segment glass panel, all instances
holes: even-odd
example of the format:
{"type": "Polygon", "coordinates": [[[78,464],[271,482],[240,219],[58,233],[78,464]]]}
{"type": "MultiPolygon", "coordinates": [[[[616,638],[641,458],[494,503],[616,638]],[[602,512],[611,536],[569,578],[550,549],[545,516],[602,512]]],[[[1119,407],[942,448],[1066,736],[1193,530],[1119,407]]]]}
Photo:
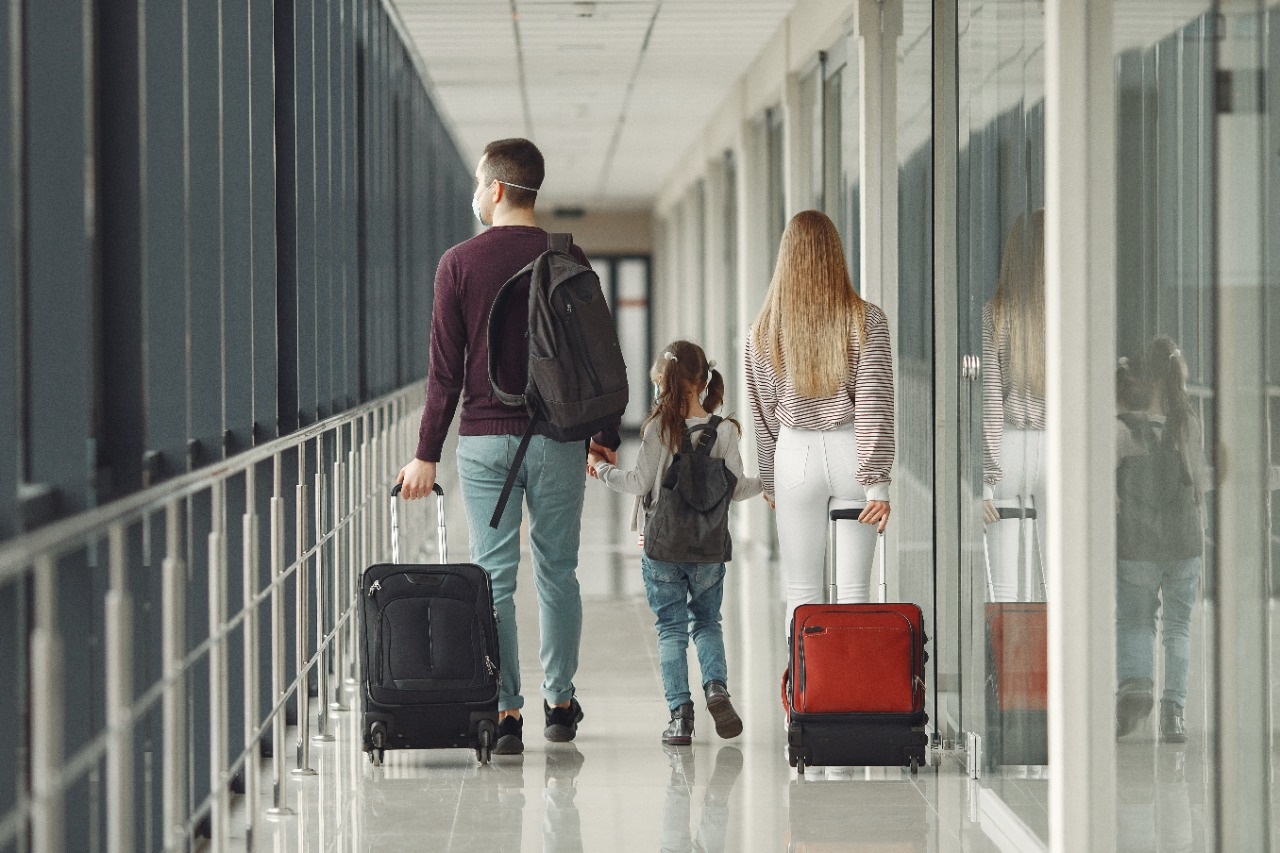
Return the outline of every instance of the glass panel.
{"type": "Polygon", "coordinates": [[[997,796],[980,798],[983,822],[1016,819],[1041,838],[1047,840],[1047,618],[1042,561],[1045,411],[1043,204],[1044,27],[1041,3],[961,1],[958,6],[958,306],[961,383],[958,418],[961,459],[959,605],[962,689],[948,696],[948,710],[966,736],[970,770],[997,796]]]}
{"type": "Polygon", "coordinates": [[[1213,540],[1210,477],[1205,449],[1214,440],[1213,235],[1213,44],[1209,2],[1156,7],[1138,0],[1115,2],[1117,125],[1117,271],[1116,476],[1117,554],[1116,573],[1118,849],[1213,850],[1212,682],[1213,566],[1204,544],[1213,540]]]}
{"type": "MultiPolygon", "coordinates": [[[[903,4],[903,30],[898,42],[897,92],[898,234],[898,278],[897,315],[893,326],[897,406],[893,520],[899,566],[897,598],[921,603],[931,621],[936,619],[935,584],[934,456],[935,452],[933,296],[933,120],[931,80],[933,66],[932,7],[930,0],[912,0],[903,4]]],[[[845,79],[851,89],[856,78],[849,65],[831,79],[836,82],[837,104],[845,99],[838,82],[845,79]]],[[[940,689],[935,667],[927,672],[926,683],[930,692],[940,689]]],[[[942,654],[942,643],[932,639],[928,648],[934,663],[942,654]]],[[[942,718],[931,700],[929,713],[936,724],[942,718]]],[[[931,639],[939,634],[932,626],[928,630],[931,639]]],[[[856,169],[856,158],[844,165],[856,169]]]]}
{"type": "MultiPolygon", "coordinates": [[[[1280,648],[1280,619],[1275,615],[1280,594],[1280,501],[1276,498],[1280,485],[1280,291],[1280,240],[1273,237],[1263,244],[1264,280],[1263,298],[1264,340],[1263,364],[1264,368],[1266,435],[1266,492],[1263,497],[1267,512],[1266,525],[1267,547],[1264,556],[1269,586],[1269,634],[1272,651],[1269,668],[1268,714],[1273,721],[1280,712],[1280,656],[1273,651],[1280,648]]],[[[1280,3],[1267,9],[1263,59],[1266,91],[1280,92],[1280,3]]],[[[1260,233],[1273,235],[1280,224],[1280,169],[1274,158],[1265,164],[1264,226],[1260,233]]],[[[1268,98],[1264,122],[1264,150],[1275,151],[1280,142],[1280,108],[1272,98],[1268,98]]],[[[1271,849],[1280,849],[1280,785],[1271,784],[1271,849]]],[[[1269,742],[1268,765],[1269,777],[1274,780],[1280,763],[1280,743],[1276,728],[1272,726],[1269,742]]]]}

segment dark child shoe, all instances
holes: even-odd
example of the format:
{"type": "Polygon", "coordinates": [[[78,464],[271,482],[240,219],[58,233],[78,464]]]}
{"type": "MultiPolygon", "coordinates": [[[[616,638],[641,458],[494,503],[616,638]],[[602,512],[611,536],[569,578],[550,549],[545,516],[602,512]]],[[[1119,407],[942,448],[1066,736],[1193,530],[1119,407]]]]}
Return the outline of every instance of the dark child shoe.
{"type": "Polygon", "coordinates": [[[743,725],[730,700],[726,685],[718,680],[709,681],[704,689],[708,710],[714,720],[717,734],[721,737],[727,739],[737,737],[743,731],[743,725]]]}
{"type": "Polygon", "coordinates": [[[662,744],[672,746],[687,745],[691,744],[694,728],[694,707],[692,703],[685,703],[672,710],[669,724],[662,734],[662,744]]]}
{"type": "Polygon", "coordinates": [[[524,749],[522,737],[522,725],[523,721],[521,717],[508,716],[500,720],[497,729],[497,741],[492,753],[499,755],[518,755],[523,753],[524,749]]]}
{"type": "Polygon", "coordinates": [[[1183,743],[1187,742],[1187,736],[1182,706],[1168,700],[1162,700],[1160,712],[1160,734],[1161,740],[1167,743],[1183,743]]]}
{"type": "Polygon", "coordinates": [[[1153,684],[1150,679],[1138,678],[1130,678],[1121,683],[1117,692],[1116,707],[1117,737],[1121,737],[1130,733],[1148,716],[1154,704],[1152,692],[1153,684]]]}
{"type": "Polygon", "coordinates": [[[557,742],[569,742],[575,738],[577,725],[584,717],[582,709],[576,698],[571,698],[569,706],[561,707],[551,706],[544,701],[545,724],[544,735],[548,741],[557,742]]]}

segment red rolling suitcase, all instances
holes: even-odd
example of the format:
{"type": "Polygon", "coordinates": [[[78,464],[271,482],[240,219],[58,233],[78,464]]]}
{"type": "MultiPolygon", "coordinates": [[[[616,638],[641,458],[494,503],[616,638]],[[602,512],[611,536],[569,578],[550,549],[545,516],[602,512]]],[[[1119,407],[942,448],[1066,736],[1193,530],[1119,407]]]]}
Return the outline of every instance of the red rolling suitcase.
{"type": "MultiPolygon", "coordinates": [[[[362,743],[374,766],[382,765],[385,749],[473,748],[480,762],[487,763],[496,744],[499,680],[499,659],[496,618],[489,574],[475,564],[400,564],[396,504],[400,484],[391,491],[393,561],[367,567],[361,577],[359,615],[362,682],[362,743]]],[[[442,560],[448,560],[442,488],[434,487],[439,507],[439,551],[442,560]]]]}
{"type": "MultiPolygon", "coordinates": [[[[913,774],[925,762],[928,737],[926,733],[925,688],[926,637],[920,606],[910,603],[886,603],[885,556],[882,534],[879,542],[880,602],[864,604],[810,604],[797,607],[792,617],[790,664],[783,678],[782,695],[788,730],[788,760],[801,776],[809,765],[852,765],[909,766],[913,774]]],[[[857,520],[861,508],[830,510],[832,530],[829,547],[834,565],[834,525],[840,521],[857,520]]]]}
{"type": "MultiPolygon", "coordinates": [[[[985,752],[989,765],[1043,765],[1048,763],[1047,724],[1048,657],[1047,652],[1047,605],[1043,602],[996,602],[992,568],[984,532],[984,553],[988,590],[988,602],[985,606],[987,674],[986,683],[987,734],[985,752]]],[[[1031,532],[1024,542],[1034,553],[1034,562],[1040,567],[1040,586],[1044,592],[1045,581],[1036,528],[1037,514],[1033,501],[1025,505],[997,507],[1001,523],[1015,519],[1031,532]]],[[[1019,559],[1028,553],[1028,547],[1019,548],[1019,559]]]]}

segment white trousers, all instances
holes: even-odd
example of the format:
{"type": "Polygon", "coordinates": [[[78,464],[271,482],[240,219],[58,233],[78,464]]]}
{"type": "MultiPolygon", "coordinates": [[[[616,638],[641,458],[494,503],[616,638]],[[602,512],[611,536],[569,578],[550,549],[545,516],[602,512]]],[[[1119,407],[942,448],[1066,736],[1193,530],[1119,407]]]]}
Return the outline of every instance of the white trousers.
{"type": "MultiPolygon", "coordinates": [[[[865,500],[865,490],[856,480],[858,453],[853,424],[833,430],[817,431],[781,428],[775,451],[775,503],[781,567],[786,586],[785,632],[789,633],[792,612],[799,604],[822,603],[829,508],[843,508],[865,500]]],[[[840,522],[837,527],[836,599],[840,603],[857,603],[870,601],[870,579],[877,536],[876,526],[854,522],[840,522]]]]}
{"type": "Polygon", "coordinates": [[[1032,545],[1032,524],[1016,519],[1009,519],[987,524],[985,532],[996,601],[1036,601],[1042,598],[1040,561],[1044,545],[1044,457],[1045,433],[1041,430],[1021,430],[1005,424],[1001,449],[1002,480],[994,486],[995,505],[1014,507],[1019,505],[1030,506],[1033,500],[1037,513],[1035,534],[1039,537],[1038,548],[1032,545]]]}

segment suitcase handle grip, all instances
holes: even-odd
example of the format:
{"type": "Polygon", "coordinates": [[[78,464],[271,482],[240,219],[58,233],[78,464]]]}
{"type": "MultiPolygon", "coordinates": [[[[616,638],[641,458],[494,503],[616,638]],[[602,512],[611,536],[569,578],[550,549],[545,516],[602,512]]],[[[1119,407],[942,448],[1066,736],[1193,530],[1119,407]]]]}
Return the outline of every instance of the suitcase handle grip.
{"type": "MultiPolygon", "coordinates": [[[[392,488],[389,495],[393,498],[399,496],[402,490],[402,483],[396,483],[392,488]]],[[[444,497],[444,492],[439,483],[434,483],[432,491],[439,497],[444,497]]]]}
{"type": "MultiPolygon", "coordinates": [[[[447,563],[447,534],[445,516],[444,491],[438,482],[433,485],[432,490],[437,497],[438,521],[438,548],[441,563],[447,563]]],[[[402,491],[402,483],[397,483],[390,489],[390,507],[392,562],[398,564],[400,560],[399,547],[399,530],[397,506],[398,502],[396,499],[402,491]]]]}

